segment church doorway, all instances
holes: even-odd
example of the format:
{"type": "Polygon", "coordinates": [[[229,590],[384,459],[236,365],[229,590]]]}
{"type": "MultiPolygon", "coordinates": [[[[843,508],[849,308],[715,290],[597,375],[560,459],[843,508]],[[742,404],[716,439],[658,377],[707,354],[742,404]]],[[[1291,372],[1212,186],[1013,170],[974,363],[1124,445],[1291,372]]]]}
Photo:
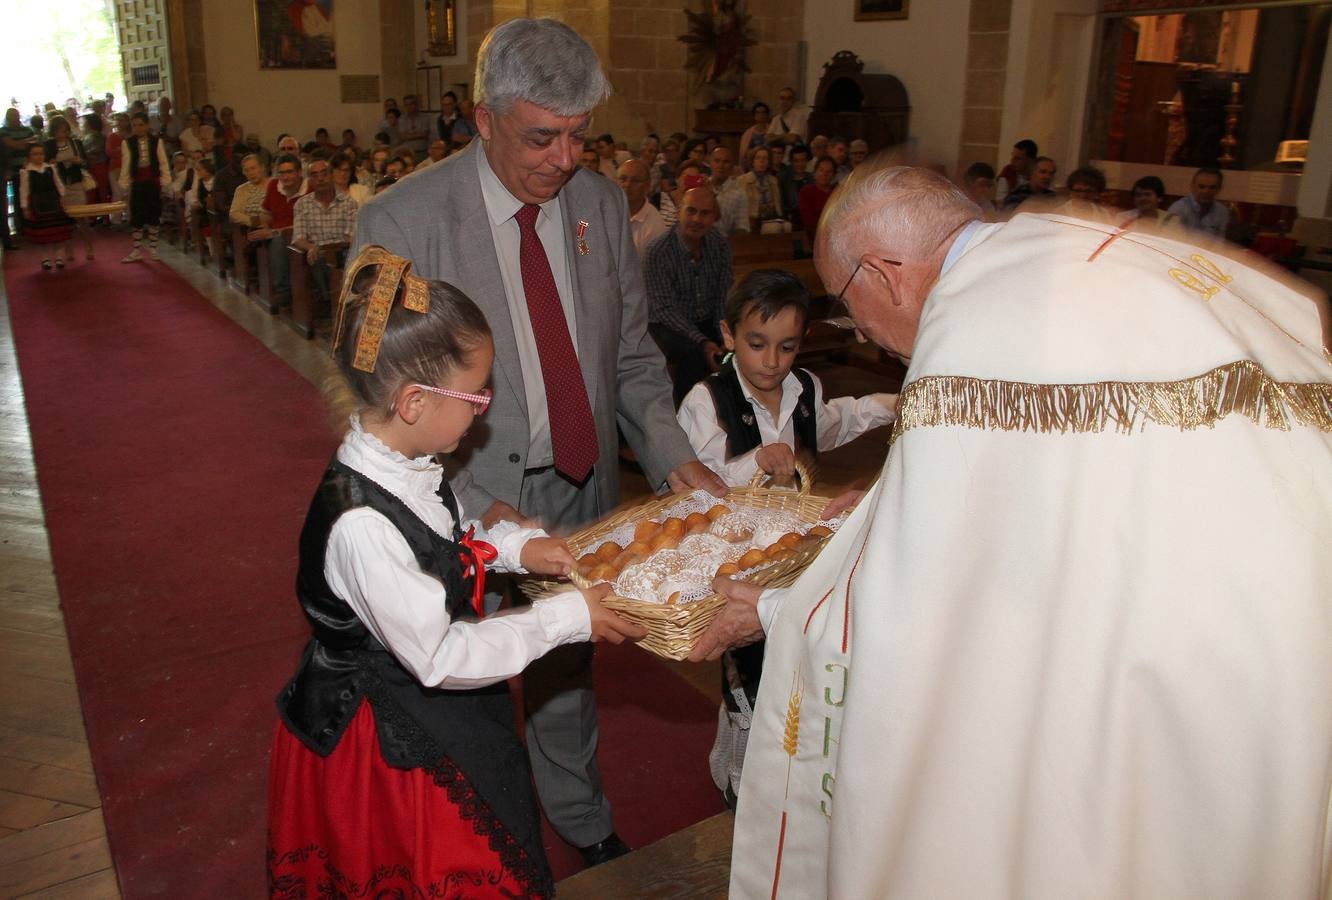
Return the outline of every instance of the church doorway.
{"type": "Polygon", "coordinates": [[[41,114],[45,120],[53,110],[59,112],[72,106],[78,114],[90,109],[92,101],[112,94],[117,109],[126,107],[125,90],[114,0],[67,0],[54,4],[41,0],[7,0],[3,22],[12,31],[4,53],[0,55],[0,78],[7,105],[17,107],[25,124],[31,116],[41,114]]]}

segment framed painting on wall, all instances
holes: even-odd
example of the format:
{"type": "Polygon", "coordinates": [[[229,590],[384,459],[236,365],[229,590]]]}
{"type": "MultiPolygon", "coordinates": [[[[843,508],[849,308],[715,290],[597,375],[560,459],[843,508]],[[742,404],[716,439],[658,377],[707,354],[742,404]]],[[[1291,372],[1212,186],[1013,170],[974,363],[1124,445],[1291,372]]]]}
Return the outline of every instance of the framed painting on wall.
{"type": "Polygon", "coordinates": [[[908,17],[908,0],[854,0],[855,6],[854,21],[862,21],[904,19],[908,17]]]}
{"type": "Polygon", "coordinates": [[[336,57],[333,24],[333,0],[253,0],[259,53],[260,69],[336,69],[336,57]]]}

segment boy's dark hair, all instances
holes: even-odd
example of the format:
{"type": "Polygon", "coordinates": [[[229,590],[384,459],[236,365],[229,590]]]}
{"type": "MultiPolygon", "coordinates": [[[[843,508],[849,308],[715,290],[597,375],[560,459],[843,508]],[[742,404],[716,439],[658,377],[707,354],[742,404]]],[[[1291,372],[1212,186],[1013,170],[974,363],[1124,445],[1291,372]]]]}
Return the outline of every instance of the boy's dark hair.
{"type": "Polygon", "coordinates": [[[299,171],[301,165],[300,161],[295,155],[288,153],[278,154],[274,162],[274,170],[285,164],[290,164],[296,166],[299,171]]]}
{"type": "Polygon", "coordinates": [[[1218,186],[1222,185],[1224,180],[1224,176],[1222,172],[1219,168],[1211,166],[1204,166],[1197,169],[1191,179],[1191,183],[1196,180],[1199,175],[1207,174],[1216,176],[1218,180],[1218,186]]]}
{"type": "Polygon", "coordinates": [[[1039,152],[1037,143],[1030,139],[1024,139],[1017,142],[1013,145],[1014,149],[1022,149],[1027,155],[1031,159],[1035,160],[1038,156],[1039,152]]]}
{"type": "Polygon", "coordinates": [[[1069,175],[1066,181],[1066,186],[1070,189],[1078,184],[1088,185],[1099,193],[1105,191],[1106,187],[1105,175],[1098,169],[1092,166],[1084,166],[1076,169],[1069,175]]]}
{"type": "Polygon", "coordinates": [[[1149,175],[1141,178],[1136,181],[1133,186],[1133,192],[1141,189],[1153,191],[1159,197],[1163,197],[1167,194],[1163,181],[1157,176],[1149,175]]]}
{"type": "Polygon", "coordinates": [[[131,122],[138,120],[142,120],[145,124],[149,123],[149,117],[146,112],[138,111],[140,112],[134,112],[131,116],[131,122]]]}
{"type": "Polygon", "coordinates": [[[614,145],[614,137],[609,133],[603,133],[596,138],[596,143],[604,142],[608,144],[614,145]]]}
{"type": "Polygon", "coordinates": [[[797,309],[803,321],[808,321],[810,300],[809,292],[801,280],[789,272],[779,268],[754,269],[732,288],[726,301],[726,320],[734,334],[742,321],[749,313],[758,312],[763,323],[787,308],[797,309]]]}
{"type": "Polygon", "coordinates": [[[986,163],[982,162],[975,162],[969,166],[964,175],[964,183],[969,183],[979,178],[984,178],[993,181],[996,176],[993,167],[986,163]]]}

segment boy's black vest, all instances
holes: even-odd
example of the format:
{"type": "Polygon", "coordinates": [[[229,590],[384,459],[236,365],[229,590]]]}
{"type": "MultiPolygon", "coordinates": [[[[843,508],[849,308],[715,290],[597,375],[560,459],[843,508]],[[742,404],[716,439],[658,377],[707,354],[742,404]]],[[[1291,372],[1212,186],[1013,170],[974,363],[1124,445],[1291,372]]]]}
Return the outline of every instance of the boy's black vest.
{"type": "MultiPolygon", "coordinates": [[[[717,373],[708,377],[705,381],[712,395],[719,424],[727,434],[727,457],[732,458],[761,446],[762,438],[754,414],[753,406],[745,396],[738,379],[733,360],[728,360],[717,373]]],[[[806,450],[816,459],[818,454],[815,392],[812,376],[802,368],[792,368],[802,388],[793,414],[794,446],[796,451],[806,450]]],[[[755,702],[761,678],[765,641],[761,641],[727,651],[727,657],[734,662],[735,673],[751,708],[755,702]]],[[[738,705],[732,693],[733,686],[727,672],[728,667],[724,662],[721,674],[722,696],[729,711],[738,712],[738,705]]]]}
{"type": "Polygon", "coordinates": [[[156,135],[149,134],[142,142],[139,138],[132,137],[125,142],[130,155],[130,179],[134,178],[138,172],[140,163],[139,158],[141,144],[146,142],[149,166],[155,178],[160,178],[161,174],[158,153],[158,139],[156,135]]]}
{"type": "MultiPolygon", "coordinates": [[[[716,374],[710,376],[705,382],[711,393],[717,413],[717,421],[727,435],[727,457],[731,458],[744,454],[762,445],[762,437],[756,421],[752,405],[743,392],[732,360],[727,360],[716,374]]],[[[815,392],[812,376],[803,369],[793,367],[792,371],[800,382],[801,390],[793,416],[794,438],[794,450],[804,450],[817,458],[817,424],[814,406],[815,392]]]]}
{"type": "Polygon", "coordinates": [[[474,690],[445,690],[423,687],[372,635],[346,602],[334,595],[323,574],[329,534],[339,517],[350,510],[367,507],[387,517],[407,540],[421,570],[441,580],[451,621],[471,618],[472,578],[464,578],[457,505],[446,478],[437,492],[454,519],[454,541],[440,537],[397,497],[335,459],[326,471],[307,514],[300,541],[297,595],[313,630],[297,672],[276,700],[285,727],[312,751],[324,757],[333,751],[364,699],[372,703],[383,760],[395,768],[420,768],[428,771],[501,858],[505,867],[522,879],[532,894],[551,894],[551,878],[541,846],[539,822],[530,787],[527,756],[516,735],[514,713],[506,682],[474,690]]]}

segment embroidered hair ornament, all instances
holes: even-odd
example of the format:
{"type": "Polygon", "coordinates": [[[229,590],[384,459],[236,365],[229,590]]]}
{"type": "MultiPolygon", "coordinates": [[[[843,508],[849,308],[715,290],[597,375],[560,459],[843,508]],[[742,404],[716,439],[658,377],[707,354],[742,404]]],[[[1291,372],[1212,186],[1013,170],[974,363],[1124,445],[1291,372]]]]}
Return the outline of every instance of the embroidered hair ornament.
{"type": "Polygon", "coordinates": [[[356,277],[364,268],[377,267],[376,277],[368,292],[365,312],[357,340],[352,366],[359,371],[374,373],[384,331],[394,300],[402,288],[402,307],[418,313],[427,313],[430,305],[429,288],[426,281],[410,272],[411,262],[377,245],[369,245],[347,266],[338,303],[331,350],[336,354],[346,337],[344,333],[349,321],[356,277]]]}

